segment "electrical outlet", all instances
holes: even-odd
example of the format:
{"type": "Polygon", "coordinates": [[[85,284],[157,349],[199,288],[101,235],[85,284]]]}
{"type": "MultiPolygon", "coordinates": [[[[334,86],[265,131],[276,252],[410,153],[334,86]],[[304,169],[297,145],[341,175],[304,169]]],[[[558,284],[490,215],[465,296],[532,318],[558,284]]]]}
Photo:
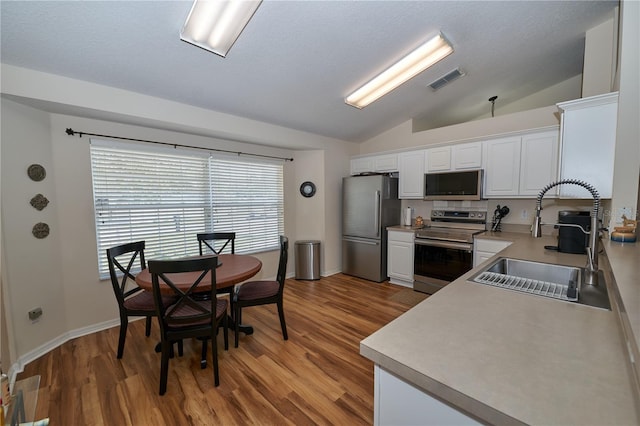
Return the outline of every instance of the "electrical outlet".
{"type": "Polygon", "coordinates": [[[523,209],[521,212],[521,219],[527,219],[529,215],[527,209],[523,209]]]}
{"type": "Polygon", "coordinates": [[[623,216],[627,217],[625,218],[632,220],[636,218],[634,217],[633,216],[633,209],[629,207],[623,207],[618,209],[618,212],[616,216],[615,221],[617,224],[623,224],[623,220],[624,222],[623,216]]]}
{"type": "Polygon", "coordinates": [[[34,321],[41,317],[43,313],[43,311],[41,307],[40,307],[32,309],[28,313],[29,319],[32,321],[34,321]]]}

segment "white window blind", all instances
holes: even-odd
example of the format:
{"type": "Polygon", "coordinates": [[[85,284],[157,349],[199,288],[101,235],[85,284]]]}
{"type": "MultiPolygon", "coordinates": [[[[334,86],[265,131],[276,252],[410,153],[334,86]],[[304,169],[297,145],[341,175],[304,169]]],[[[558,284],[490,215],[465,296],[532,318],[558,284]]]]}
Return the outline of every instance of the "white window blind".
{"type": "Polygon", "coordinates": [[[198,254],[197,232],[236,232],[235,253],[254,253],[278,248],[278,237],[284,232],[283,168],[281,163],[275,163],[232,158],[185,150],[163,149],[152,150],[131,144],[100,141],[92,139],[91,155],[99,271],[101,278],[108,275],[106,248],[139,240],[146,240],[146,259],[176,257],[198,254]]]}

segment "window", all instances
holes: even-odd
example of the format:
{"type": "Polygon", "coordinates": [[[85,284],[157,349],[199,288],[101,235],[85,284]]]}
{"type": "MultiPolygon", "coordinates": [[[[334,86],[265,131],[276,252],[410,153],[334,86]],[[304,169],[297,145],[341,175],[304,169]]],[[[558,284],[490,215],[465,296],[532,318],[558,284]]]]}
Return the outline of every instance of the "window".
{"type": "Polygon", "coordinates": [[[283,165],[279,163],[186,150],[142,147],[138,145],[103,141],[92,139],[91,144],[91,155],[99,272],[101,277],[108,276],[108,266],[105,252],[107,248],[124,243],[142,240],[146,241],[145,255],[149,259],[198,255],[197,232],[236,232],[235,253],[251,253],[279,249],[278,237],[284,232],[283,165]]]}

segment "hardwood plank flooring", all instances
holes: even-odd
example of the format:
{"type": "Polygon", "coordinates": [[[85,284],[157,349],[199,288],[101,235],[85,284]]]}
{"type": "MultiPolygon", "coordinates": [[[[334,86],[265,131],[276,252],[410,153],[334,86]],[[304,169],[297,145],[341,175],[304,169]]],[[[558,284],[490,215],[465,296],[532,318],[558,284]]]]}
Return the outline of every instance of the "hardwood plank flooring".
{"type": "Polygon", "coordinates": [[[116,355],[119,326],[72,340],[27,365],[17,379],[37,374],[42,375],[37,418],[49,417],[51,425],[310,425],[367,425],[373,423],[373,364],[359,354],[359,341],[412,307],[406,303],[389,299],[405,288],[387,283],[375,283],[341,274],[315,281],[286,280],[284,302],[289,341],[283,341],[275,306],[252,307],[243,310],[243,321],[255,327],[254,335],[240,335],[239,348],[234,348],[232,332],[229,351],[223,351],[222,332],[218,337],[220,376],[220,386],[214,388],[210,349],[207,369],[199,368],[201,342],[194,340],[184,341],[184,356],[170,359],[167,394],[159,397],[160,354],[153,352],[159,338],[157,323],[153,324],[151,337],[144,337],[144,320],[132,321],[129,326],[123,359],[117,360],[116,355]]]}

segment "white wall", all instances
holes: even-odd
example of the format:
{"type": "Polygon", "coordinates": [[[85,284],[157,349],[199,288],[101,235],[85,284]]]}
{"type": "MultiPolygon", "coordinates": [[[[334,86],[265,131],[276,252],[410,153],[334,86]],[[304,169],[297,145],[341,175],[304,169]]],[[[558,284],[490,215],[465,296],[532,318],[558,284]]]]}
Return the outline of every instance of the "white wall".
{"type": "MultiPolygon", "coordinates": [[[[33,359],[70,337],[117,323],[117,308],[109,282],[98,280],[88,137],[66,136],[65,129],[69,127],[79,131],[161,141],[174,141],[181,144],[296,158],[294,162],[287,162],[284,169],[285,211],[285,232],[292,243],[299,239],[318,239],[323,241],[323,248],[331,255],[323,256],[325,269],[340,271],[339,245],[339,230],[333,226],[333,216],[327,230],[325,223],[328,206],[334,209],[340,200],[339,191],[325,191],[324,155],[347,159],[351,153],[339,143],[322,150],[294,152],[290,150],[230,141],[100,120],[48,113],[2,98],[2,227],[6,262],[3,266],[4,286],[8,319],[5,324],[9,327],[9,345],[13,347],[18,366],[33,359]],[[314,206],[303,205],[298,190],[301,178],[316,181],[320,195],[310,199],[314,206]],[[36,184],[28,179],[25,168],[32,163],[41,163],[47,168],[47,179],[36,184]],[[48,222],[52,230],[48,239],[36,240],[31,234],[31,227],[38,221],[48,222]],[[52,201],[41,213],[29,206],[29,199],[40,191],[52,201]],[[27,310],[40,305],[45,313],[39,321],[32,324],[27,318],[27,310]],[[302,224],[312,224],[310,235],[302,224]]],[[[263,269],[256,278],[275,277],[279,255],[275,251],[257,254],[263,263],[263,269]]],[[[331,173],[348,174],[348,162],[339,161],[331,166],[331,173]]],[[[294,255],[291,249],[288,272],[294,271],[294,255]]]]}
{"type": "Polygon", "coordinates": [[[408,121],[361,144],[359,154],[368,154],[386,151],[401,150],[448,142],[460,141],[482,137],[489,137],[500,134],[525,130],[542,128],[559,125],[559,118],[557,106],[550,106],[532,110],[503,115],[415,133],[412,132],[412,122],[408,121]]]}
{"type": "Polygon", "coordinates": [[[341,271],[342,261],[342,178],[349,175],[349,160],[350,156],[355,154],[355,146],[346,145],[345,147],[351,150],[335,155],[325,154],[325,170],[324,183],[327,192],[333,195],[330,197],[326,197],[325,210],[325,228],[326,230],[324,256],[325,274],[330,275],[341,271]]]}
{"type": "MultiPolygon", "coordinates": [[[[297,240],[320,240],[320,269],[321,275],[325,275],[324,254],[326,244],[325,240],[325,213],[324,206],[326,201],[325,198],[328,194],[324,185],[324,166],[325,160],[323,151],[313,150],[315,151],[299,151],[295,153],[296,171],[294,190],[292,192],[295,198],[296,214],[301,220],[297,221],[295,225],[297,240]],[[316,194],[312,197],[308,198],[301,195],[299,191],[300,185],[306,181],[310,181],[314,183],[316,187],[316,194]],[[305,221],[304,218],[310,218],[305,221]]],[[[296,250],[293,240],[291,246],[292,251],[296,250]]]]}
{"type": "Polygon", "coordinates": [[[612,207],[614,219],[619,227],[621,225],[620,212],[623,208],[632,209],[636,219],[640,219],[638,215],[640,160],[640,90],[639,86],[640,66],[640,50],[639,46],[640,34],[640,3],[636,1],[622,1],[621,6],[621,23],[619,81],[618,125],[617,126],[612,207]]]}
{"type": "MultiPolygon", "coordinates": [[[[573,77],[509,104],[502,104],[499,97],[496,101],[494,111],[495,117],[519,112],[531,110],[550,105],[579,98],[582,91],[582,73],[573,77]]],[[[473,119],[491,118],[490,108],[488,108],[486,113],[473,119]]]]}
{"type": "Polygon", "coordinates": [[[586,97],[598,95],[611,92],[613,83],[616,60],[617,29],[615,20],[612,18],[605,22],[587,31],[585,39],[585,52],[583,70],[582,93],[582,97],[586,97]]]}
{"type": "Polygon", "coordinates": [[[50,141],[50,120],[48,114],[6,101],[2,101],[2,222],[5,264],[3,268],[7,281],[3,282],[7,299],[4,306],[11,319],[10,344],[15,344],[15,353],[19,355],[31,350],[50,339],[66,331],[66,313],[65,292],[59,247],[63,237],[59,224],[59,211],[65,207],[58,197],[56,185],[57,171],[54,165],[52,147],[50,141]],[[35,163],[40,164],[47,170],[46,178],[40,182],[34,182],[27,175],[28,166],[35,163]],[[50,226],[51,232],[46,239],[36,239],[31,232],[34,224],[44,222],[50,226]],[[29,205],[31,198],[40,192],[50,200],[49,205],[40,212],[29,205]],[[44,315],[38,322],[32,323],[28,318],[28,311],[36,307],[42,307],[44,315]]]}

